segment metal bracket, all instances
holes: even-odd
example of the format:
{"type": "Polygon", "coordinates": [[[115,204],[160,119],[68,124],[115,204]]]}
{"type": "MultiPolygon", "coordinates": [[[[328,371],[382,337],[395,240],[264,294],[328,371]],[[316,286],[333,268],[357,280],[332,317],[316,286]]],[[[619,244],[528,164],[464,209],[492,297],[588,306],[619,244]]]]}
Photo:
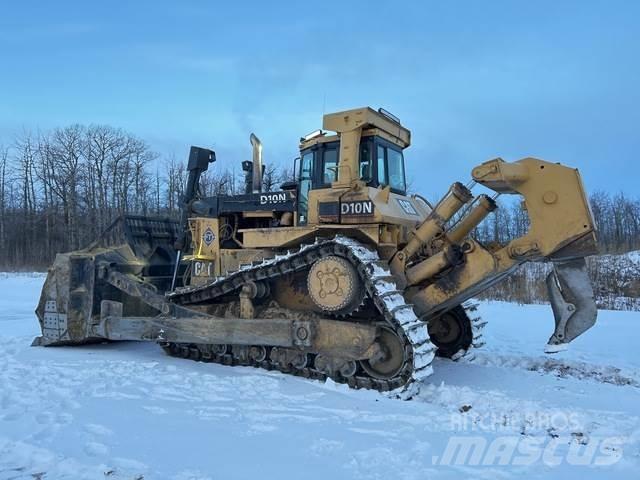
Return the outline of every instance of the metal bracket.
{"type": "Polygon", "coordinates": [[[300,347],[311,347],[314,331],[313,327],[312,322],[302,320],[292,321],[292,337],[294,345],[300,347]]]}
{"type": "Polygon", "coordinates": [[[564,300],[562,289],[554,269],[549,275],[547,279],[547,283],[550,300],[554,310],[556,325],[552,339],[560,343],[564,342],[566,326],[569,319],[575,312],[575,305],[564,300]]]}
{"type": "Polygon", "coordinates": [[[142,283],[138,280],[112,269],[105,265],[100,265],[99,270],[99,277],[104,279],[113,286],[131,296],[140,298],[142,301],[165,314],[170,313],[170,306],[162,295],[160,295],[152,290],[151,287],[142,283]]]}
{"type": "Polygon", "coordinates": [[[239,295],[240,305],[240,318],[246,319],[250,319],[255,318],[255,309],[254,305],[252,301],[253,296],[252,296],[250,291],[251,289],[249,285],[244,285],[239,295]]]}

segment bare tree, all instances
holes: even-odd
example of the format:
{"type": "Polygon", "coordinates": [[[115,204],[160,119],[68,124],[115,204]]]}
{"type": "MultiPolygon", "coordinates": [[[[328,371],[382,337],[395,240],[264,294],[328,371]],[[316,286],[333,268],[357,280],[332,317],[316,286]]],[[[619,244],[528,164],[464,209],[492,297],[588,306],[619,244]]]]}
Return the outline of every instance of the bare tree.
{"type": "Polygon", "coordinates": [[[7,201],[6,196],[7,174],[8,149],[1,145],[0,146],[0,251],[6,251],[6,243],[7,201]]]}

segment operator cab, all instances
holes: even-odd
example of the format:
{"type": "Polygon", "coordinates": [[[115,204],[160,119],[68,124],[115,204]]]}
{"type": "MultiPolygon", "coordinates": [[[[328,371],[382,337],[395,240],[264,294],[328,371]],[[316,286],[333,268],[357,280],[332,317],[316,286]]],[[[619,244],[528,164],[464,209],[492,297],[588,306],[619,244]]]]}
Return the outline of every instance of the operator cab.
{"type": "MultiPolygon", "coordinates": [[[[383,188],[389,186],[392,192],[402,195],[406,195],[406,183],[403,154],[401,148],[377,136],[369,136],[362,139],[360,143],[359,162],[359,178],[369,186],[383,188]]],[[[340,142],[329,137],[327,142],[319,142],[315,145],[301,151],[300,169],[299,173],[301,182],[305,180],[311,189],[330,188],[333,182],[337,181],[337,170],[340,142]]]]}
{"type": "MultiPolygon", "coordinates": [[[[388,187],[390,191],[399,195],[406,195],[406,181],[403,150],[408,144],[408,139],[396,137],[381,129],[374,128],[363,129],[359,145],[358,177],[368,186],[382,189],[388,187]]],[[[299,182],[298,189],[298,224],[303,225],[307,223],[309,190],[332,188],[332,183],[338,181],[338,168],[340,153],[340,137],[336,135],[327,135],[323,130],[318,130],[300,139],[300,163],[298,173],[299,182]]],[[[399,120],[381,109],[378,113],[400,126],[399,120]]]]}

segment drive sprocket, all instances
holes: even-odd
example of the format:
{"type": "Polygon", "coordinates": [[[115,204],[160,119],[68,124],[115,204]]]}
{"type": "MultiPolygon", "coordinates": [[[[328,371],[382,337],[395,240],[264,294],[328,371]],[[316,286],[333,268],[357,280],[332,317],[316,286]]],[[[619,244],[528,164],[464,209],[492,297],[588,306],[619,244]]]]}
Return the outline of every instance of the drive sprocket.
{"type": "Polygon", "coordinates": [[[346,258],[334,255],[330,255],[317,260],[311,267],[307,276],[307,286],[311,300],[323,311],[336,315],[348,315],[355,311],[361,304],[364,299],[364,289],[355,268],[346,258]]]}

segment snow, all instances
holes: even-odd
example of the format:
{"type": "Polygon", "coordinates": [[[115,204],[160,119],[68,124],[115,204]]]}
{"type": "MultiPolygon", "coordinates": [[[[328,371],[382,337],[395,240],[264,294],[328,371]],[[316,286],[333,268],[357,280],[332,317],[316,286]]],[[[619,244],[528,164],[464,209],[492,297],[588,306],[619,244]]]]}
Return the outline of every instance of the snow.
{"type": "Polygon", "coordinates": [[[233,368],[167,357],[155,344],[122,343],[68,348],[29,347],[39,328],[33,313],[44,277],[40,275],[0,275],[0,470],[0,479],[221,479],[272,478],[281,475],[312,479],[375,478],[424,479],[494,478],[637,479],[640,463],[640,352],[636,345],[640,327],[640,312],[601,311],[596,326],[573,343],[568,351],[551,356],[541,353],[554,325],[550,308],[543,305],[522,306],[497,302],[481,302],[478,312],[488,323],[485,332],[486,346],[458,362],[435,359],[433,376],[427,378],[412,401],[400,401],[375,392],[353,390],[330,382],[324,384],[250,368],[233,368]],[[488,445],[479,457],[456,462],[447,449],[451,441],[461,438],[488,445]],[[515,447],[520,454],[540,444],[544,450],[530,458],[510,455],[515,447]]]}

